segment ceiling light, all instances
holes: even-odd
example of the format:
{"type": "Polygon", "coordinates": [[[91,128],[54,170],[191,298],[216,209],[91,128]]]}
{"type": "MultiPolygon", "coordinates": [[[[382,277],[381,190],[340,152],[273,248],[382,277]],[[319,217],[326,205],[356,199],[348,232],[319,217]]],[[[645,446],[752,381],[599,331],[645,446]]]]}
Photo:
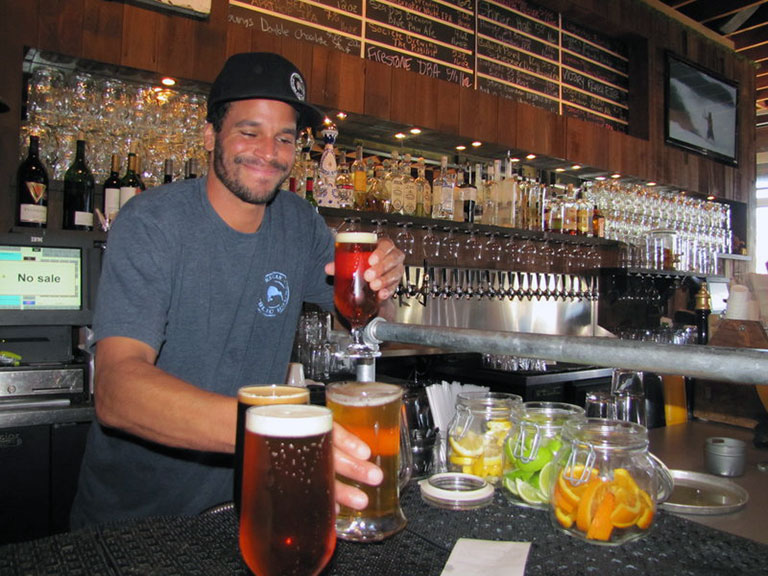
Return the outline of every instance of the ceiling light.
{"type": "Polygon", "coordinates": [[[571,166],[572,171],[573,170],[579,170],[583,167],[582,166],[578,164],[575,164],[571,166]]]}
{"type": "Polygon", "coordinates": [[[341,111],[339,111],[336,115],[337,118],[343,120],[347,118],[347,114],[345,112],[341,111]]]}
{"type": "Polygon", "coordinates": [[[174,79],[170,77],[165,77],[161,79],[161,83],[165,86],[170,87],[175,85],[176,83],[175,79],[174,79]]]}
{"type": "Polygon", "coordinates": [[[509,158],[511,162],[516,163],[520,161],[520,159],[516,157],[509,158]]]}
{"type": "Polygon", "coordinates": [[[603,176],[599,176],[595,178],[595,180],[600,181],[604,181],[606,178],[603,176]]]}
{"type": "Polygon", "coordinates": [[[646,185],[650,187],[656,186],[657,183],[653,181],[649,181],[651,182],[647,182],[646,185]]]}
{"type": "Polygon", "coordinates": [[[404,139],[407,137],[405,133],[399,132],[400,133],[397,133],[393,136],[397,139],[404,139]]]}
{"type": "Polygon", "coordinates": [[[565,172],[565,168],[560,167],[555,169],[556,172],[565,172]]]}
{"type": "Polygon", "coordinates": [[[472,146],[476,148],[482,146],[482,142],[478,141],[473,141],[471,144],[472,146]]]}
{"type": "Polygon", "coordinates": [[[617,173],[613,173],[615,174],[611,174],[611,178],[614,179],[622,178],[621,177],[621,175],[617,173]]]}
{"type": "Polygon", "coordinates": [[[526,156],[526,159],[531,160],[532,160],[536,158],[536,155],[531,153],[526,156]]]}
{"type": "Polygon", "coordinates": [[[715,196],[710,194],[705,198],[709,201],[713,201],[715,200],[715,196]]]}
{"type": "Polygon", "coordinates": [[[466,146],[464,145],[458,145],[454,148],[459,151],[463,151],[466,150],[466,146]]]}
{"type": "Polygon", "coordinates": [[[417,135],[422,133],[420,132],[422,132],[420,128],[415,127],[410,129],[410,133],[413,135],[417,135]]]}

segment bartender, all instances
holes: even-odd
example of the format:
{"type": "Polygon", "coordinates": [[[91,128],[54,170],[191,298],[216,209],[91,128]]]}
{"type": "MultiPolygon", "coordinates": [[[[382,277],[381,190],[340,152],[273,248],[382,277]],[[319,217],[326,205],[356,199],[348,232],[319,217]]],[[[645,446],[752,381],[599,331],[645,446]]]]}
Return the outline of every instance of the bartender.
{"type": "MultiPolygon", "coordinates": [[[[211,87],[203,138],[210,159],[207,178],[179,181],[133,197],[121,210],[109,233],[94,320],[95,346],[95,405],[98,422],[91,426],[71,518],[73,528],[113,520],[167,514],[197,514],[211,506],[232,500],[232,456],[235,442],[236,392],[242,385],[283,382],[303,301],[332,308],[333,238],[324,221],[308,202],[279,188],[293,167],[298,130],[321,123],[322,113],[307,103],[305,79],[294,65],[277,54],[248,53],[231,56],[211,87]]],[[[373,486],[382,480],[382,471],[368,460],[370,449],[358,439],[338,427],[334,433],[336,473],[373,486]]],[[[403,254],[387,239],[381,239],[364,276],[380,300],[389,300],[403,272],[403,254]]],[[[337,482],[336,501],[360,510],[368,504],[364,492],[337,482]]]]}

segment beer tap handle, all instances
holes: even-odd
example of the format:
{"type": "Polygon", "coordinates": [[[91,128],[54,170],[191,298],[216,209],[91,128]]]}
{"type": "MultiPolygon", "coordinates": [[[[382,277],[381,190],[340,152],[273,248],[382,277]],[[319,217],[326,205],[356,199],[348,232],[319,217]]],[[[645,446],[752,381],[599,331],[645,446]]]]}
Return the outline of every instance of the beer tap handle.
{"type": "Polygon", "coordinates": [[[451,293],[451,290],[448,281],[448,276],[446,268],[441,268],[441,277],[442,281],[441,294],[442,298],[445,299],[449,297],[451,293]]]}
{"type": "Polygon", "coordinates": [[[460,270],[457,268],[453,268],[452,271],[453,284],[454,288],[453,293],[454,298],[459,299],[462,297],[464,291],[460,277],[460,270]]]}

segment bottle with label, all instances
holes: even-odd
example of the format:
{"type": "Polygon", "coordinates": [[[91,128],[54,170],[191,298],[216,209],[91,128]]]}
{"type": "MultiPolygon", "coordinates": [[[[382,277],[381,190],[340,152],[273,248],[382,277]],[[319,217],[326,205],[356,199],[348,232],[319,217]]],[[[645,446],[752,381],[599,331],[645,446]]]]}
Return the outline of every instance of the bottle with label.
{"type": "Polygon", "coordinates": [[[403,206],[405,182],[404,175],[402,169],[402,164],[399,159],[399,153],[394,149],[391,154],[391,178],[389,187],[390,195],[390,213],[402,214],[403,210],[403,206]]]}
{"type": "Polygon", "coordinates": [[[463,170],[457,169],[455,176],[453,199],[453,204],[454,208],[453,219],[454,222],[464,222],[464,217],[463,205],[464,199],[463,192],[466,185],[465,182],[463,170]]]}
{"type": "Polygon", "coordinates": [[[164,172],[163,183],[165,184],[173,182],[173,159],[166,159],[164,162],[164,172]]]}
{"type": "Polygon", "coordinates": [[[562,233],[570,235],[577,235],[578,229],[578,206],[573,189],[572,183],[567,186],[567,191],[563,198],[563,210],[562,233]]]}
{"type": "Polygon", "coordinates": [[[412,176],[411,159],[411,154],[405,154],[402,164],[401,171],[404,180],[403,195],[403,214],[411,216],[416,215],[417,205],[417,192],[415,180],[412,176]]]}
{"type": "Polygon", "coordinates": [[[586,199],[583,191],[580,188],[577,194],[577,205],[578,209],[577,220],[577,230],[579,235],[586,236],[592,236],[592,227],[593,207],[586,199]]]}
{"type": "Polygon", "coordinates": [[[141,192],[141,181],[138,176],[137,171],[137,157],[135,153],[131,152],[128,155],[128,163],[126,173],[121,180],[120,187],[120,208],[122,209],[129,200],[141,192]]]}
{"type": "Polygon", "coordinates": [[[441,167],[438,177],[433,183],[433,192],[434,196],[432,217],[440,219],[452,220],[454,211],[453,198],[454,181],[449,175],[447,165],[447,156],[441,156],[441,167]]]}
{"type": "Polygon", "coordinates": [[[471,223],[475,221],[475,210],[477,198],[477,189],[475,185],[471,167],[468,167],[466,174],[466,182],[462,189],[463,207],[463,218],[465,222],[471,223]]]}
{"type": "Polygon", "coordinates": [[[697,344],[704,345],[708,344],[708,336],[709,332],[708,321],[711,312],[710,295],[708,291],[706,282],[703,282],[700,289],[697,293],[695,299],[695,311],[697,335],[697,344]]]}
{"type": "Polygon", "coordinates": [[[363,148],[361,144],[356,147],[356,157],[351,167],[352,178],[354,194],[354,208],[361,211],[366,209],[367,187],[367,174],[366,165],[363,159],[363,148]]]}
{"type": "Polygon", "coordinates": [[[103,186],[104,206],[104,215],[108,222],[112,222],[119,212],[120,206],[120,199],[121,179],[119,175],[119,158],[118,154],[112,154],[111,159],[111,164],[110,175],[105,181],[103,186]]]}
{"type": "Polygon", "coordinates": [[[336,160],[336,156],[334,145],[338,136],[338,130],[335,124],[331,123],[326,123],[321,132],[324,144],[323,151],[318,165],[317,178],[315,183],[314,196],[318,206],[338,208],[341,207],[341,203],[336,185],[336,180],[338,173],[338,166],[336,160]]]}
{"type": "Polygon", "coordinates": [[[592,226],[593,236],[599,238],[605,238],[605,219],[599,207],[595,204],[593,211],[592,222],[592,226]]]}
{"type": "Polygon", "coordinates": [[[342,148],[339,154],[338,170],[335,183],[339,198],[339,207],[348,209],[352,208],[354,204],[354,190],[352,176],[350,173],[345,154],[342,148]]]}
{"type": "Polygon", "coordinates": [[[198,164],[197,159],[191,158],[187,160],[185,168],[185,179],[196,179],[198,176],[198,164]]]}
{"type": "Polygon", "coordinates": [[[419,157],[417,164],[417,177],[415,180],[417,199],[417,207],[416,216],[423,217],[427,217],[431,216],[432,208],[432,187],[425,175],[426,171],[424,157],[419,157]]]}
{"type": "Polygon", "coordinates": [[[76,153],[75,158],[65,174],[64,179],[63,222],[63,228],[73,230],[93,230],[93,200],[95,184],[94,179],[85,159],[85,141],[81,135],[76,142],[76,153]]]}
{"type": "Polygon", "coordinates": [[[474,169],[474,177],[473,184],[476,189],[476,198],[474,222],[479,224],[484,222],[485,187],[483,181],[483,165],[480,163],[476,163],[474,169]]]}
{"type": "Polygon", "coordinates": [[[314,186],[317,174],[317,162],[311,159],[309,150],[306,151],[304,161],[304,197],[311,205],[317,207],[317,203],[314,196],[314,186]]]}
{"type": "Polygon", "coordinates": [[[16,224],[21,226],[40,227],[44,228],[47,224],[48,186],[48,176],[45,168],[39,158],[39,137],[31,134],[27,158],[20,165],[17,172],[17,201],[16,224]]]}
{"type": "Polygon", "coordinates": [[[488,180],[486,186],[485,203],[483,215],[483,223],[489,225],[498,225],[498,210],[500,187],[500,160],[495,160],[493,165],[488,167],[488,180]]]}
{"type": "Polygon", "coordinates": [[[501,184],[501,197],[500,217],[499,225],[507,227],[513,227],[515,222],[517,187],[517,179],[513,172],[513,164],[511,158],[507,157],[505,168],[505,176],[501,184]]]}

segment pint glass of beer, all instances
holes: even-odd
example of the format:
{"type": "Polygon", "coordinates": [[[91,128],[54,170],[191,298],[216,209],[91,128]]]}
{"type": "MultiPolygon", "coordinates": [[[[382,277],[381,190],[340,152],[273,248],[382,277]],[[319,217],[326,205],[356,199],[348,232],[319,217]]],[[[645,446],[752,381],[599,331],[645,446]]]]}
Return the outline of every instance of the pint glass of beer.
{"type": "Polygon", "coordinates": [[[234,461],[233,498],[236,511],[239,515],[240,509],[241,484],[243,465],[243,446],[245,434],[245,412],[251,406],[256,406],[282,404],[309,404],[309,392],[307,388],[278,385],[252,385],[243,387],[238,390],[238,399],[235,456],[234,461]]]}
{"type": "Polygon", "coordinates": [[[383,470],[383,482],[378,486],[370,486],[342,479],[364,491],[368,497],[368,507],[361,511],[355,510],[342,506],[336,520],[336,533],[341,539],[364,542],[381,540],[403,529],[407,521],[400,506],[399,497],[399,475],[401,464],[400,443],[401,410],[403,390],[399,386],[383,383],[341,382],[330,384],[326,390],[326,404],[333,412],[334,421],[367,443],[372,452],[371,460],[383,470]]]}
{"type": "Polygon", "coordinates": [[[363,276],[368,267],[368,259],[377,246],[377,237],[375,233],[355,232],[342,232],[336,235],[335,249],[334,303],[340,315],[349,322],[353,341],[348,348],[349,357],[376,357],[379,353],[366,345],[362,338],[362,329],[378,312],[379,305],[377,297],[363,276]]]}
{"type": "Polygon", "coordinates": [[[246,415],[243,474],[239,540],[242,557],[252,572],[259,576],[311,576],[319,574],[330,560],[336,544],[335,523],[334,468],[332,442],[332,412],[325,407],[305,405],[273,405],[248,408],[246,415]]]}

